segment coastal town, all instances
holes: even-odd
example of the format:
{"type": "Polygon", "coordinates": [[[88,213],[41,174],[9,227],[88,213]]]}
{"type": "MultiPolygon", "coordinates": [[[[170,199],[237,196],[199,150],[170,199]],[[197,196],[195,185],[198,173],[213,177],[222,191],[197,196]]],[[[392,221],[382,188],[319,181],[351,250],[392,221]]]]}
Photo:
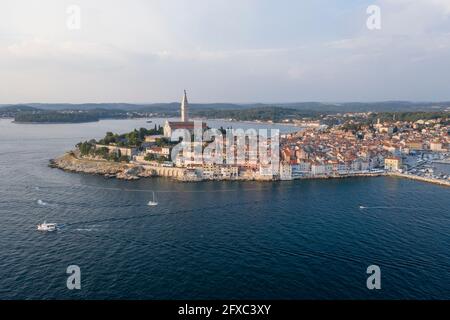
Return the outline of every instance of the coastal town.
{"type": "MultiPolygon", "coordinates": [[[[193,135],[196,123],[188,118],[189,103],[185,92],[182,99],[180,112],[181,116],[180,121],[166,121],[164,126],[155,126],[151,129],[140,129],[124,135],[119,135],[108,132],[104,139],[81,142],[74,151],[51,161],[51,166],[70,171],[93,173],[129,180],[158,176],[170,177],[182,181],[227,180],[251,180],[264,181],[325,178],[340,178],[356,176],[372,176],[389,175],[414,179],[446,185],[450,185],[450,172],[434,170],[434,163],[450,164],[450,121],[448,116],[431,115],[417,113],[413,119],[396,119],[395,114],[390,118],[380,119],[377,114],[371,112],[361,113],[346,113],[332,116],[339,119],[335,125],[323,124],[316,120],[298,119],[302,124],[298,131],[280,135],[277,145],[277,160],[269,164],[262,161],[261,151],[255,152],[248,143],[245,147],[243,161],[239,162],[225,161],[227,151],[236,154],[236,140],[228,145],[223,137],[221,142],[226,147],[217,152],[224,153],[221,161],[209,162],[205,158],[198,162],[193,151],[183,152],[183,157],[173,159],[172,152],[179,142],[171,139],[174,132],[182,129],[193,135]],[[254,154],[254,161],[250,161],[252,151],[254,154]]],[[[197,122],[202,132],[209,128],[204,121],[197,122]]],[[[194,150],[196,142],[189,142],[188,146],[194,150]]],[[[205,149],[207,142],[201,142],[200,149],[205,149]]],[[[225,133],[224,129],[220,127],[219,131],[225,133]]]]}

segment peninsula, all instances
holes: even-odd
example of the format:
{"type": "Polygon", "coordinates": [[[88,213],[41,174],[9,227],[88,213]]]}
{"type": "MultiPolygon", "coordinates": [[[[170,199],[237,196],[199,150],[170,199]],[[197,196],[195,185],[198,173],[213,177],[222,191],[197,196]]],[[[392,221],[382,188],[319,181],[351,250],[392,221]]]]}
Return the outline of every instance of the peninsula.
{"type": "MultiPolygon", "coordinates": [[[[195,161],[193,151],[197,142],[188,142],[189,151],[183,151],[185,157],[172,159],[173,151],[180,141],[173,142],[171,136],[175,130],[182,129],[193,135],[195,125],[188,117],[189,106],[186,93],[184,93],[181,105],[181,121],[167,121],[163,127],[155,125],[152,129],[141,128],[125,134],[107,133],[103,139],[80,142],[74,150],[56,159],[51,160],[51,166],[70,171],[90,173],[123,179],[135,179],[158,176],[168,177],[183,181],[224,180],[250,180],[265,181],[303,179],[319,179],[388,175],[414,179],[446,185],[450,185],[450,172],[435,170],[434,166],[436,162],[448,163],[450,155],[450,113],[446,111],[432,112],[414,112],[378,113],[368,112],[335,114],[324,116],[322,121],[308,118],[298,118],[305,126],[301,130],[280,136],[277,146],[277,161],[267,164],[263,162],[259,151],[254,162],[248,161],[248,157],[252,152],[247,144],[244,150],[245,159],[242,163],[195,161]]],[[[224,156],[231,151],[236,153],[236,140],[230,144],[225,137],[217,138],[201,142],[200,150],[208,149],[208,144],[220,142],[225,147],[216,153],[224,156]]],[[[209,128],[202,122],[200,127],[203,132],[209,128]]],[[[218,133],[225,133],[224,128],[219,128],[218,133]]]]}

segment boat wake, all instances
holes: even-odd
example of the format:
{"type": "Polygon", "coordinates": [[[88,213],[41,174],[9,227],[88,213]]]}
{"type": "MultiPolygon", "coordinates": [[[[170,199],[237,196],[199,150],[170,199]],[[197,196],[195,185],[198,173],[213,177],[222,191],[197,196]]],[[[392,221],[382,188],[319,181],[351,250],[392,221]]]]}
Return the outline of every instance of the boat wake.
{"type": "MultiPolygon", "coordinates": [[[[156,191],[152,189],[138,189],[128,188],[110,187],[96,186],[85,184],[75,184],[71,185],[62,185],[57,187],[53,186],[39,186],[35,188],[44,189],[51,189],[56,188],[61,190],[65,188],[69,189],[78,188],[90,188],[100,190],[104,190],[124,192],[134,192],[151,193],[156,191]]],[[[157,193],[210,193],[214,192],[218,193],[229,192],[258,191],[267,191],[272,190],[272,188],[266,187],[260,188],[262,187],[254,187],[252,188],[235,188],[231,189],[207,190],[158,190],[157,193]]],[[[291,187],[285,187],[282,189],[291,189],[291,187]]]]}
{"type": "Polygon", "coordinates": [[[37,204],[42,206],[46,206],[49,204],[40,199],[38,199],[37,202],[37,204]]]}
{"type": "Polygon", "coordinates": [[[386,206],[359,206],[360,211],[361,210],[366,209],[392,209],[409,210],[425,210],[424,208],[420,208],[406,207],[386,206]]]}
{"type": "Polygon", "coordinates": [[[94,228],[76,228],[75,231],[84,232],[88,232],[97,231],[100,229],[94,228]]]}

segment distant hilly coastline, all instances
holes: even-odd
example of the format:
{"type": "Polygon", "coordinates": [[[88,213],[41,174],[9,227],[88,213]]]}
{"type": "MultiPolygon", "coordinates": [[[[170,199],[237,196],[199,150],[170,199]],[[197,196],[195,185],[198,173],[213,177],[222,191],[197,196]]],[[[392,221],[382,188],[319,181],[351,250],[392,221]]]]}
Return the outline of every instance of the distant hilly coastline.
{"type": "MultiPolygon", "coordinates": [[[[314,102],[274,103],[189,103],[190,110],[213,109],[219,109],[223,110],[240,109],[267,107],[274,107],[287,108],[301,110],[309,110],[323,112],[363,112],[372,111],[376,112],[381,111],[430,111],[430,109],[439,110],[444,110],[450,107],[450,101],[436,102],[420,102],[398,101],[383,101],[379,102],[338,102],[334,103],[314,102]]],[[[129,103],[84,103],[80,104],[60,103],[36,103],[0,105],[0,112],[8,110],[21,109],[20,110],[33,108],[39,110],[51,110],[55,111],[68,110],[84,110],[86,111],[98,109],[139,112],[150,112],[179,110],[180,102],[172,102],[168,103],[135,104],[129,103]]]]}
{"type": "MultiPolygon", "coordinates": [[[[450,102],[419,102],[397,101],[386,101],[382,102],[354,102],[332,103],[310,102],[286,103],[274,103],[270,104],[262,103],[245,104],[223,103],[211,103],[199,104],[193,103],[188,106],[191,117],[197,117],[215,119],[258,120],[265,121],[270,120],[276,122],[283,119],[309,117],[317,119],[321,115],[348,112],[416,112],[420,111],[429,112],[450,111],[450,102]]],[[[170,103],[137,104],[123,103],[93,103],[75,104],[61,103],[55,104],[39,103],[0,105],[0,118],[14,118],[15,122],[26,123],[74,123],[98,121],[102,119],[118,119],[148,117],[178,117],[180,104],[176,102],[170,103]]]]}

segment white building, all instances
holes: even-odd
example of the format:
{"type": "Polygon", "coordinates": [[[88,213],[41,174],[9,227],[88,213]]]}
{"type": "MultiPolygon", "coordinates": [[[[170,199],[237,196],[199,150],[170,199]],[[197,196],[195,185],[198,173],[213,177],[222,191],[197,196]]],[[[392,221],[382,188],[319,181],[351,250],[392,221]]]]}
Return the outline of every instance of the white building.
{"type": "Polygon", "coordinates": [[[213,179],[219,176],[221,171],[219,167],[215,165],[204,165],[201,169],[203,179],[213,179]]]}
{"type": "Polygon", "coordinates": [[[300,162],[300,163],[292,165],[291,167],[292,169],[292,176],[293,178],[300,177],[307,175],[311,173],[311,164],[308,162],[300,162]]]}
{"type": "Polygon", "coordinates": [[[327,174],[327,166],[325,164],[317,163],[313,163],[311,166],[311,173],[314,175],[323,175],[327,174]]]}
{"type": "Polygon", "coordinates": [[[259,174],[260,176],[273,177],[273,176],[276,172],[276,171],[272,164],[267,164],[269,165],[260,165],[259,168],[259,174]]]}
{"type": "Polygon", "coordinates": [[[280,167],[279,172],[280,180],[292,180],[292,166],[288,163],[284,163],[280,162],[280,167]]]}
{"type": "Polygon", "coordinates": [[[146,154],[154,154],[156,155],[168,157],[170,154],[170,148],[168,147],[149,147],[151,148],[146,148],[146,154]]]}
{"type": "Polygon", "coordinates": [[[239,170],[237,166],[221,166],[221,168],[220,169],[222,178],[229,179],[234,179],[238,178],[239,172],[239,170]]]}
{"type": "Polygon", "coordinates": [[[310,173],[311,171],[311,164],[310,162],[302,161],[303,162],[299,162],[296,166],[295,164],[295,170],[300,172],[303,173],[310,173]]]}
{"type": "Polygon", "coordinates": [[[431,151],[440,152],[446,151],[446,149],[443,149],[442,144],[441,142],[436,142],[432,141],[431,143],[430,141],[430,149],[431,151]]]}

